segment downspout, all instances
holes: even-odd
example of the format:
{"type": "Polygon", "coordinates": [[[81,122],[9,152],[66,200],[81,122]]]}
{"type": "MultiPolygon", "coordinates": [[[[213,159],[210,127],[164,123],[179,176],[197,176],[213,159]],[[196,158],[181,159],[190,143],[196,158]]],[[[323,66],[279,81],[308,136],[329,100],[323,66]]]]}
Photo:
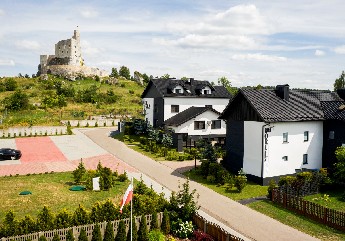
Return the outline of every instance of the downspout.
{"type": "Polygon", "coordinates": [[[266,123],[266,124],[262,126],[262,158],[261,173],[261,177],[263,182],[263,178],[264,164],[264,142],[265,134],[264,130],[265,132],[265,127],[270,125],[270,123],[266,123]]]}

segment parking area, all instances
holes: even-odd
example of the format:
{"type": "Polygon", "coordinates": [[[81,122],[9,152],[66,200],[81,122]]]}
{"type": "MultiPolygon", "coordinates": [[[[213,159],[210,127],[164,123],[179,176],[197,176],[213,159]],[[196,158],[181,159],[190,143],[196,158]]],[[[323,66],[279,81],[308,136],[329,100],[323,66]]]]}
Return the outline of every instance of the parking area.
{"type": "Polygon", "coordinates": [[[74,129],[74,135],[36,137],[32,137],[11,139],[0,139],[0,149],[5,147],[17,149],[22,151],[22,156],[20,160],[8,160],[0,161],[0,176],[16,175],[17,174],[21,175],[37,173],[73,171],[78,165],[81,159],[82,160],[87,169],[96,169],[98,163],[101,162],[103,166],[110,167],[113,171],[117,170],[120,174],[126,170],[132,172],[136,172],[136,170],[107,152],[96,144],[82,133],[76,129],[74,129]]]}

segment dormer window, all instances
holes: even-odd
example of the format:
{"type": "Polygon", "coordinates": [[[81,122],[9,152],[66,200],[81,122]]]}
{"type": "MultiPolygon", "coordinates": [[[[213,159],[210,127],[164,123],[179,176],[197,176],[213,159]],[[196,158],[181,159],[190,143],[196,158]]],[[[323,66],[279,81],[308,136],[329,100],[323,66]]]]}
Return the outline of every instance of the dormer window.
{"type": "Polygon", "coordinates": [[[212,94],[211,93],[211,88],[208,86],[203,86],[205,87],[201,89],[201,94],[206,95],[212,94]]]}
{"type": "Polygon", "coordinates": [[[184,93],[183,92],[183,87],[179,85],[178,85],[173,89],[173,93],[180,94],[184,93]]]}
{"type": "Polygon", "coordinates": [[[204,95],[209,94],[210,94],[210,91],[208,90],[203,90],[203,94],[206,94],[204,95]]]}
{"type": "Polygon", "coordinates": [[[180,89],[175,89],[175,93],[178,94],[182,93],[182,90],[180,89]]]}

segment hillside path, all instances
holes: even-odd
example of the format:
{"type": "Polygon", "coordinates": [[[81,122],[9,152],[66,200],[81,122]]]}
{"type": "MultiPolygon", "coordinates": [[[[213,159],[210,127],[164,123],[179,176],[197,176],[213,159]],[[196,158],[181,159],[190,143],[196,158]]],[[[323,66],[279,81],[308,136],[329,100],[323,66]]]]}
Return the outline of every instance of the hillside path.
{"type": "MultiPolygon", "coordinates": [[[[219,194],[193,181],[190,181],[190,189],[196,189],[200,196],[198,202],[201,210],[233,230],[252,240],[265,241],[291,241],[293,240],[300,241],[319,240],[281,223],[252,209],[219,194]]],[[[110,137],[110,133],[116,129],[104,128],[98,128],[96,129],[86,129],[82,131],[88,137],[101,147],[118,158],[136,169],[171,191],[179,191],[178,184],[185,182],[185,178],[178,170],[151,159],[131,149],[121,142],[110,137]]]]}

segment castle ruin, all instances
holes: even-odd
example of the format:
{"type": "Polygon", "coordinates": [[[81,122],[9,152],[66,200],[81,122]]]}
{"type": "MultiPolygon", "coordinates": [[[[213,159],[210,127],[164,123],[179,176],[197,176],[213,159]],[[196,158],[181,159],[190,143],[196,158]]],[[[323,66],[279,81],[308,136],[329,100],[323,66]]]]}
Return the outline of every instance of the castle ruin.
{"type": "Polygon", "coordinates": [[[76,77],[83,76],[91,77],[95,76],[104,77],[109,75],[105,70],[101,70],[97,68],[89,67],[84,65],[84,61],[81,54],[80,35],[79,30],[74,30],[74,35],[69,39],[65,40],[61,40],[55,44],[55,55],[40,55],[40,63],[38,67],[38,75],[45,74],[50,74],[62,76],[71,79],[75,79],[76,77]]]}

